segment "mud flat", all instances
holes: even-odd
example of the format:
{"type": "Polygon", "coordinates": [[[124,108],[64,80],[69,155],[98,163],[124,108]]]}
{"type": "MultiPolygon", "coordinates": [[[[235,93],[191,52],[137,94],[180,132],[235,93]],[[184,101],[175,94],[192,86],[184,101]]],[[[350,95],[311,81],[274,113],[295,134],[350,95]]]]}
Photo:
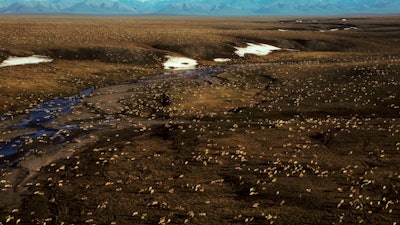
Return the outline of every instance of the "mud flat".
{"type": "MultiPolygon", "coordinates": [[[[397,18],[349,18],[345,21],[339,18],[302,18],[302,22],[267,18],[227,19],[171,18],[163,20],[148,18],[88,18],[81,20],[58,17],[51,22],[43,18],[33,18],[47,35],[17,32],[15,26],[27,23],[23,18],[6,17],[1,23],[1,31],[15,37],[10,45],[0,45],[4,55],[47,55],[55,60],[51,63],[0,68],[0,77],[5,78],[0,92],[4,115],[0,120],[1,141],[5,142],[38,129],[54,129],[73,125],[77,128],[52,136],[35,139],[22,148],[29,153],[25,159],[1,169],[0,186],[0,221],[5,224],[303,224],[398,224],[400,216],[400,100],[400,40],[397,18]],[[89,87],[95,87],[94,91],[72,106],[68,113],[58,114],[48,123],[26,130],[18,126],[19,121],[29,116],[28,111],[49,100],[72,96],[89,87]],[[235,47],[248,44],[264,44],[298,51],[274,51],[265,56],[246,54],[242,58],[235,54],[235,47]],[[192,59],[198,62],[197,68],[187,71],[164,70],[163,64],[170,55],[192,59]],[[65,32],[65,39],[49,40],[76,26],[77,32],[65,32]],[[41,41],[32,45],[27,39],[36,34],[41,41]],[[165,26],[181,32],[169,33],[165,26]],[[232,60],[214,63],[216,58],[232,60]],[[51,30],[45,30],[49,22],[53,25],[51,30]],[[319,32],[336,28],[336,32],[319,32]],[[102,30],[86,29],[94,26],[102,30]],[[127,29],[118,29],[117,24],[127,29]]],[[[38,29],[28,22],[25,29],[38,29]]]]}

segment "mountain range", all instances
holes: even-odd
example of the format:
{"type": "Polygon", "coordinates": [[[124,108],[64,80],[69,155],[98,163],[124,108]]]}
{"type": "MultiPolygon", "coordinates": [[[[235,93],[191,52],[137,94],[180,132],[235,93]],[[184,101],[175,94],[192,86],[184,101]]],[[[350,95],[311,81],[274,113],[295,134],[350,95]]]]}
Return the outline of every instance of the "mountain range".
{"type": "Polygon", "coordinates": [[[356,14],[385,14],[400,13],[400,0],[212,0],[214,1],[206,0],[112,0],[108,1],[102,0],[27,0],[23,1],[19,0],[0,0],[0,14],[80,14],[103,15],[142,15],[146,14],[171,15],[188,15],[211,16],[232,16],[295,15],[333,15],[356,14]]]}

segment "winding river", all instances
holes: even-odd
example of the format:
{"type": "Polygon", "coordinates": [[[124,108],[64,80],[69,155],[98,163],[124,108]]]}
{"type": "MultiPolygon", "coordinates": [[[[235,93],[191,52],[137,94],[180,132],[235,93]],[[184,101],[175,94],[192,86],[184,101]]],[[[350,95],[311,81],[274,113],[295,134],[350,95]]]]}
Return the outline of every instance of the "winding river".
{"type": "MultiPolygon", "coordinates": [[[[37,146],[40,146],[40,150],[50,146],[55,146],[71,140],[71,132],[78,133],[84,129],[77,124],[70,124],[57,127],[46,126],[63,118],[62,117],[71,112],[72,108],[82,102],[83,99],[88,98],[97,89],[93,88],[89,88],[73,96],[65,98],[51,100],[43,103],[34,108],[29,110],[22,120],[14,121],[11,116],[1,115],[0,119],[5,125],[1,132],[20,130],[16,136],[0,141],[0,168],[2,168],[13,165],[31,153],[37,151],[37,146]]],[[[136,84],[142,82],[148,82],[187,78],[200,79],[210,78],[218,74],[223,72],[229,68],[228,66],[216,66],[212,67],[207,67],[193,70],[183,71],[176,74],[162,74],[154,77],[135,80],[129,82],[125,82],[121,84],[113,84],[105,87],[119,89],[119,85],[125,85],[136,84]]],[[[103,117],[109,119],[111,115],[103,114],[103,117]]],[[[96,129],[102,129],[100,127],[96,129]]]]}

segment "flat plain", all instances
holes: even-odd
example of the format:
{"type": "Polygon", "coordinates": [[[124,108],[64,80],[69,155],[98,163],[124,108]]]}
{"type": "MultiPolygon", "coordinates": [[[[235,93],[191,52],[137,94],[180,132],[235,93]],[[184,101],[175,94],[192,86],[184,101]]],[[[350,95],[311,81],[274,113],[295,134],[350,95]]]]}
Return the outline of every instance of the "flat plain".
{"type": "MultiPolygon", "coordinates": [[[[0,62],[10,56],[45,55],[55,60],[51,63],[6,67],[0,67],[0,122],[0,142],[5,143],[28,132],[17,125],[30,111],[45,101],[73,96],[83,90],[94,87],[93,93],[83,98],[68,113],[57,115],[57,119],[39,128],[50,130],[71,125],[78,128],[32,139],[19,150],[25,158],[0,169],[0,224],[312,224],[400,224],[400,36],[399,17],[299,18],[212,18],[166,17],[32,17],[2,16],[0,22],[0,62]],[[190,72],[164,70],[163,65],[168,55],[189,57],[200,62],[198,68],[190,72]],[[235,54],[235,47],[244,47],[249,43],[264,43],[282,48],[265,56],[246,55],[242,58],[235,54]],[[215,58],[230,58],[229,62],[214,62],[215,58]]],[[[0,158],[2,163],[10,159],[0,158]]]]}

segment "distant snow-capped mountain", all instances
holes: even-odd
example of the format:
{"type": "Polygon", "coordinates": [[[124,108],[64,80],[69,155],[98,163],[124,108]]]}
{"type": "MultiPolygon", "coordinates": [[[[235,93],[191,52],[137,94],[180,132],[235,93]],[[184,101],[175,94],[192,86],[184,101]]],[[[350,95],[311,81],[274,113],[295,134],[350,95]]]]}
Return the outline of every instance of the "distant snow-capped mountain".
{"type": "Polygon", "coordinates": [[[20,14],[27,13],[54,13],[59,12],[68,7],[70,6],[67,4],[60,3],[60,4],[56,3],[40,2],[16,2],[1,10],[0,11],[0,12],[7,13],[22,13],[20,14]]]}
{"type": "Polygon", "coordinates": [[[128,5],[115,1],[104,1],[88,0],[74,5],[70,7],[66,8],[66,11],[70,13],[87,14],[136,14],[137,12],[135,9],[128,5]]]}
{"type": "Polygon", "coordinates": [[[400,0],[212,0],[214,1],[206,0],[113,0],[109,1],[103,0],[98,1],[92,0],[0,0],[0,13],[5,14],[13,14],[36,13],[40,14],[47,13],[93,14],[158,14],[181,15],[286,15],[321,15],[379,13],[383,14],[392,13],[400,13],[400,0]]]}
{"type": "Polygon", "coordinates": [[[136,14],[137,12],[135,9],[128,5],[115,1],[98,1],[94,0],[78,1],[73,2],[71,1],[64,1],[57,0],[53,1],[31,1],[17,2],[13,3],[6,7],[0,8],[0,13],[9,14],[39,13],[60,13],[83,14],[136,14]]]}

